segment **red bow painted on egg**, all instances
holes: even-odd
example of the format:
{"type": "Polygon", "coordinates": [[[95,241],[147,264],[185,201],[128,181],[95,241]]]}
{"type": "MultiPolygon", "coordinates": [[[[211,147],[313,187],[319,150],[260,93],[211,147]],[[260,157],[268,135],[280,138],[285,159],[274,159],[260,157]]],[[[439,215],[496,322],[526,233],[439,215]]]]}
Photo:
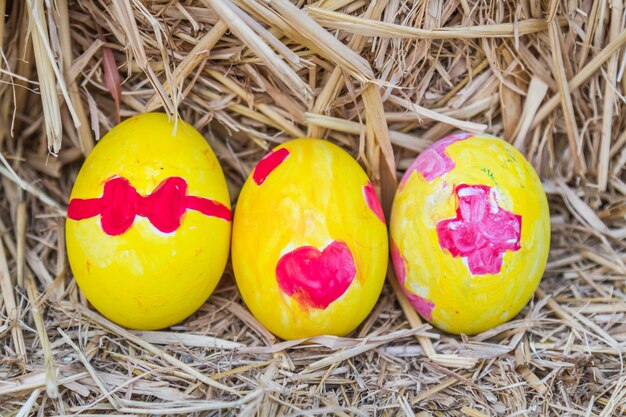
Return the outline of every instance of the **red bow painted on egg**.
{"type": "Polygon", "coordinates": [[[183,216],[187,210],[195,210],[207,216],[220,218],[227,221],[231,220],[231,210],[221,203],[207,198],[187,195],[188,183],[181,177],[170,177],[162,181],[153,192],[145,196],[141,196],[125,177],[116,177],[105,182],[102,196],[98,198],[84,199],[71,199],[68,208],[68,218],[75,220],[81,220],[90,218],[100,215],[102,228],[105,233],[112,236],[120,235],[127,231],[132,225],[137,215],[148,219],[152,225],[160,231],[166,233],[174,232],[181,224],[183,216]]]}

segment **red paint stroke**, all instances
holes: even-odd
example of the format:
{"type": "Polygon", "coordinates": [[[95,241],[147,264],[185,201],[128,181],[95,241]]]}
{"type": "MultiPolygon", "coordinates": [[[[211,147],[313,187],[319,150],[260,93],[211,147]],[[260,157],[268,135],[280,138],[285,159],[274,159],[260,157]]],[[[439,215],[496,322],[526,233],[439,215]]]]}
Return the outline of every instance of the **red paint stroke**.
{"type": "Polygon", "coordinates": [[[406,171],[401,181],[401,184],[408,180],[413,171],[420,172],[427,181],[431,182],[435,179],[444,175],[453,169],[455,165],[451,158],[445,152],[446,148],[452,144],[459,141],[464,140],[472,136],[472,135],[466,132],[460,132],[455,134],[445,137],[435,142],[420,154],[406,171]]]}
{"type": "Polygon", "coordinates": [[[383,224],[387,224],[386,223],[383,211],[379,200],[375,190],[372,184],[369,181],[363,188],[363,192],[366,202],[368,206],[380,220],[383,224]]]}
{"type": "Polygon", "coordinates": [[[506,251],[518,251],[520,247],[522,217],[500,207],[490,187],[485,185],[469,185],[463,184],[456,187],[455,192],[458,199],[457,217],[441,221],[437,225],[437,231],[441,248],[448,250],[453,257],[461,257],[466,258],[470,272],[474,275],[496,274],[501,271],[503,255],[506,251]]]}
{"type": "Polygon", "coordinates": [[[253,175],[253,180],[257,185],[261,185],[271,173],[274,169],[278,167],[289,155],[289,150],[285,148],[281,148],[276,150],[269,153],[259,161],[254,170],[253,175]]]}
{"type": "Polygon", "coordinates": [[[434,303],[411,292],[405,285],[406,277],[405,262],[397,246],[393,240],[391,240],[391,248],[392,260],[397,278],[403,291],[414,308],[423,318],[429,321],[432,321],[432,312],[435,307],[434,303]]]}
{"type": "Polygon", "coordinates": [[[151,194],[142,197],[125,177],[116,177],[105,182],[102,196],[98,198],[86,199],[71,199],[68,208],[68,218],[75,220],[82,220],[100,215],[102,228],[105,233],[112,236],[120,235],[127,231],[132,225],[136,216],[146,217],[154,227],[165,233],[170,233],[178,229],[186,210],[195,210],[207,216],[220,218],[227,221],[231,221],[231,212],[229,208],[216,201],[200,197],[186,195],[188,184],[182,177],[170,177],[161,182],[151,194]]]}
{"type": "Polygon", "coordinates": [[[317,248],[306,246],[298,248],[282,256],[279,261],[276,268],[277,281],[281,290],[290,296],[296,297],[302,304],[319,309],[325,309],[331,303],[343,295],[351,284],[356,274],[356,269],[353,257],[346,243],[334,241],[320,252],[317,248]]]}

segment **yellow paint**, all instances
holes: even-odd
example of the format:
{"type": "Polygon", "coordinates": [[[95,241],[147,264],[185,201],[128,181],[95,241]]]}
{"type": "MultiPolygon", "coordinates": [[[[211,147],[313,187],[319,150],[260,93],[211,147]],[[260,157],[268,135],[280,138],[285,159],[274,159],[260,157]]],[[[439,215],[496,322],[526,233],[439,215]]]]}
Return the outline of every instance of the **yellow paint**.
{"type": "Polygon", "coordinates": [[[414,171],[396,194],[390,223],[390,233],[405,261],[406,276],[405,287],[408,291],[434,303],[435,307],[432,313],[432,323],[443,330],[453,333],[475,334],[487,330],[511,319],[528,303],[541,279],[549,252],[550,234],[549,209],[541,183],[534,169],[516,149],[501,139],[489,136],[475,136],[449,145],[445,152],[456,165],[451,171],[429,183],[421,173],[414,171]],[[436,226],[439,221],[456,217],[456,197],[453,192],[454,185],[464,184],[483,184],[495,189],[499,206],[522,217],[521,250],[505,252],[501,273],[472,276],[462,257],[454,257],[440,247],[436,226]]]}
{"type": "Polygon", "coordinates": [[[345,335],[357,327],[372,309],[381,291],[385,276],[388,257],[388,240],[386,227],[367,206],[362,189],[368,182],[367,175],[353,158],[340,148],[328,142],[316,139],[296,139],[275,148],[287,148],[290,154],[267,178],[263,184],[257,185],[250,176],[247,180],[238,199],[233,226],[233,266],[237,283],[245,303],[258,320],[272,332],[284,339],[294,339],[324,334],[345,335]],[[351,251],[356,265],[356,277],[345,293],[325,309],[305,308],[295,299],[284,293],[277,284],[276,265],[283,254],[302,246],[312,246],[321,250],[333,240],[345,242],[351,251]]]}
{"type": "MultiPolygon", "coordinates": [[[[110,320],[127,327],[137,329],[157,329],[170,326],[189,316],[204,303],[219,281],[225,267],[229,252],[230,222],[188,210],[183,216],[181,225],[175,232],[167,234],[160,232],[145,218],[137,216],[131,229],[118,236],[110,236],[104,233],[100,225],[99,216],[79,221],[68,219],[66,225],[66,237],[69,261],[79,287],[94,307],[110,320]]],[[[162,113],[148,113],[128,119],[110,131],[97,145],[85,162],[75,182],[71,198],[87,199],[101,197],[105,181],[115,176],[126,177],[142,196],[151,193],[166,178],[176,176],[184,178],[188,184],[187,194],[212,199],[230,207],[228,191],[222,170],[213,152],[202,136],[188,124],[179,119],[176,135],[172,136],[174,126],[162,113]]]]}

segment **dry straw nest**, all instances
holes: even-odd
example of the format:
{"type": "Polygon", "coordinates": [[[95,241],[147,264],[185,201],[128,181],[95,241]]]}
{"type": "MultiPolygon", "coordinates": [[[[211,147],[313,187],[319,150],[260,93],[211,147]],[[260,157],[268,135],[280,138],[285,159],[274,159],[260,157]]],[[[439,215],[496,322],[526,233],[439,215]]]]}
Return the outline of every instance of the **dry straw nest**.
{"type": "Polygon", "coordinates": [[[167,414],[302,415],[616,415],[626,411],[626,377],[622,356],[626,351],[626,243],[626,105],[624,6],[621,1],[457,0],[296,0],[0,0],[0,175],[0,415],[167,414]],[[388,207],[395,188],[395,178],[426,145],[457,128],[500,135],[520,149],[539,171],[550,199],[553,234],[551,255],[543,281],[533,301],[512,322],[474,337],[450,337],[424,325],[389,281],[371,316],[349,338],[319,337],[306,344],[276,341],[243,307],[229,270],[214,294],[193,317],[167,331],[139,333],[117,327],[87,308],[67,266],[64,238],[64,212],[73,180],[83,159],[98,138],[121,118],[155,109],[178,114],[202,132],[222,161],[233,199],[256,161],[275,144],[296,136],[322,137],[348,148],[367,169],[388,207]]]}

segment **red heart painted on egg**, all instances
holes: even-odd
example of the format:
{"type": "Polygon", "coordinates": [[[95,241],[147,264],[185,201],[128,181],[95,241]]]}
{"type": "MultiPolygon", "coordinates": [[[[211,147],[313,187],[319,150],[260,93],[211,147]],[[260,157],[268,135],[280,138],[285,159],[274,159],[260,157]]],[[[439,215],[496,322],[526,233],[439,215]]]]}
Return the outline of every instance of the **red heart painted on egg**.
{"type": "Polygon", "coordinates": [[[298,300],[305,305],[324,310],[331,303],[343,295],[351,284],[356,274],[356,269],[353,257],[346,243],[334,241],[320,252],[316,247],[304,246],[287,253],[280,258],[276,268],[277,281],[282,291],[298,300]]]}

